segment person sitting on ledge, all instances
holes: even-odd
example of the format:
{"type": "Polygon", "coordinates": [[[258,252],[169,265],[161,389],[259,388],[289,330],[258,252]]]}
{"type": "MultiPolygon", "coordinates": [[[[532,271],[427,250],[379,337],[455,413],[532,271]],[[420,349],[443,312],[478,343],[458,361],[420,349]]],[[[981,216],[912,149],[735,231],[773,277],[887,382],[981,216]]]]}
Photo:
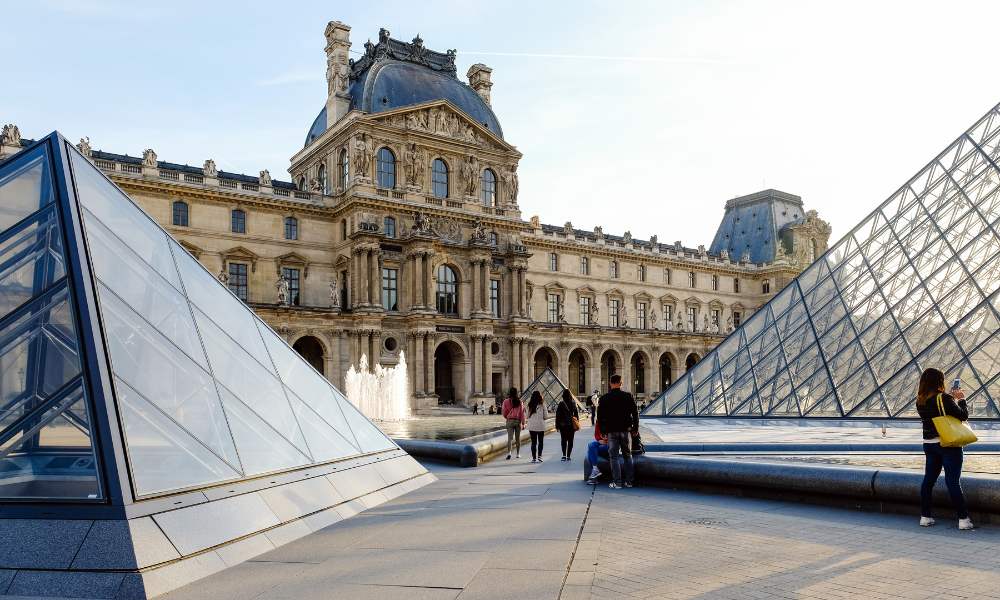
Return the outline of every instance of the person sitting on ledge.
{"type": "Polygon", "coordinates": [[[590,441],[588,445],[587,452],[588,461],[592,467],[590,475],[586,483],[589,485],[596,485],[602,473],[597,466],[598,461],[600,457],[609,458],[607,438],[601,433],[599,425],[594,425],[594,440],[590,441]]]}

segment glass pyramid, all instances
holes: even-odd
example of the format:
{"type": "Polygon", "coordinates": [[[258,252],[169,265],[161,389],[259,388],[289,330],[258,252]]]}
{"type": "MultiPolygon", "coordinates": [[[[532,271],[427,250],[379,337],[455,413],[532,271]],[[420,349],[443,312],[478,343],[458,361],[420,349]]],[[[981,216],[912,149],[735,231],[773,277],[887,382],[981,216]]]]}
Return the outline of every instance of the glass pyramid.
{"type": "Polygon", "coordinates": [[[646,416],[915,417],[914,400],[919,373],[933,366],[945,372],[948,380],[961,379],[973,418],[998,418],[1000,402],[1000,176],[1000,104],[984,116],[702,360],[662,394],[642,413],[646,416]]]}
{"type": "Polygon", "coordinates": [[[554,416],[554,412],[558,404],[561,400],[563,390],[568,389],[561,381],[551,368],[547,367],[522,391],[521,398],[524,407],[527,403],[534,391],[539,391],[545,401],[546,407],[551,414],[550,416],[554,416]]]}
{"type": "Polygon", "coordinates": [[[71,145],[55,133],[0,165],[0,500],[101,501],[112,495],[137,499],[203,487],[398,448],[343,396],[71,145]],[[123,486],[117,493],[108,486],[109,480],[123,486]]]}

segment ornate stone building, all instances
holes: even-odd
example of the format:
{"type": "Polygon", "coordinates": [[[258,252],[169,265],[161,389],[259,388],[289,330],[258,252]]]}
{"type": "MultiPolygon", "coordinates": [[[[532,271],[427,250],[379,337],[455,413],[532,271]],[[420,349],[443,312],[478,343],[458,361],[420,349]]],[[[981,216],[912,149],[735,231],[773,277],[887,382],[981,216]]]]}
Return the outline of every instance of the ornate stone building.
{"type": "MultiPolygon", "coordinates": [[[[454,49],[443,53],[427,49],[419,37],[403,43],[381,29],[377,43],[366,42],[360,59],[348,59],[350,27],[333,21],[326,28],[328,97],[290,165],[291,182],[274,181],[266,170],[255,177],[218,171],[212,159],[197,167],[160,161],[151,148],[139,158],[93,150],[86,138],[77,147],[324,374],[338,384],[363,355],[390,366],[406,351],[414,409],[425,410],[442,403],[472,403],[512,386],[523,388],[540,370],[551,366],[575,393],[607,388],[609,374],[620,373],[641,402],[654,396],[826,249],[830,228],[795,196],[771,189],[730,201],[711,249],[614,235],[522,218],[517,171],[522,155],[506,139],[490,104],[491,69],[479,63],[467,70],[468,84],[457,78],[454,49]]],[[[0,139],[0,154],[11,154],[24,145],[16,126],[7,125],[0,139]]]]}

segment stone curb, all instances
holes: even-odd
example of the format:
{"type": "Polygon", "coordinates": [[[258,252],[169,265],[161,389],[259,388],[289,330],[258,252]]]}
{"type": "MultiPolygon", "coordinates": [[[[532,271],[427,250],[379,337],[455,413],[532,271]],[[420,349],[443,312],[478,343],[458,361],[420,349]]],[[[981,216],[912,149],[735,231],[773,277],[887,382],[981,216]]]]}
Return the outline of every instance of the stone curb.
{"type": "MultiPolygon", "coordinates": [[[[493,458],[506,453],[507,447],[507,431],[499,431],[486,433],[455,441],[416,439],[392,439],[395,443],[413,457],[422,458],[457,464],[462,467],[476,467],[493,458]]],[[[530,433],[526,430],[521,431],[522,450],[526,444],[530,444],[530,433]]],[[[553,418],[547,421],[546,433],[556,430],[553,418]]]]}
{"type": "MultiPolygon", "coordinates": [[[[817,452],[834,453],[869,452],[894,452],[923,453],[922,444],[914,442],[859,443],[855,444],[803,443],[684,443],[662,444],[645,444],[646,452],[693,453],[756,453],[760,452],[781,453],[817,452]]],[[[1000,443],[992,442],[979,442],[965,448],[966,454],[1000,452],[1000,443]]]]}

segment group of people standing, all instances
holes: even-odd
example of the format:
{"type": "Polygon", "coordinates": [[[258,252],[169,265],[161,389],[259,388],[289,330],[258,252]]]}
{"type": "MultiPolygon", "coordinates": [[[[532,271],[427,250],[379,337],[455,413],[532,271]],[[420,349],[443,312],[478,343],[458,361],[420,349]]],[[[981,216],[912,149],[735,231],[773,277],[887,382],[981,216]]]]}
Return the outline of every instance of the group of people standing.
{"type": "MultiPolygon", "coordinates": [[[[588,458],[593,468],[587,483],[596,484],[602,474],[596,465],[600,455],[610,460],[613,481],[608,485],[612,489],[631,488],[634,481],[634,467],[632,459],[632,437],[638,435],[638,411],[632,395],[621,389],[622,379],[620,375],[613,375],[610,379],[611,390],[595,403],[590,402],[591,419],[595,426],[595,439],[587,445],[588,458]],[[621,456],[623,465],[618,463],[621,456]]],[[[549,411],[540,392],[536,390],[531,395],[525,408],[515,387],[511,388],[501,406],[501,413],[505,420],[508,437],[506,460],[520,457],[521,432],[525,427],[530,432],[532,463],[542,462],[544,438],[549,411]]],[[[580,429],[580,416],[576,400],[570,391],[564,389],[555,412],[555,426],[560,435],[562,462],[571,460],[575,433],[580,429]]]]}

